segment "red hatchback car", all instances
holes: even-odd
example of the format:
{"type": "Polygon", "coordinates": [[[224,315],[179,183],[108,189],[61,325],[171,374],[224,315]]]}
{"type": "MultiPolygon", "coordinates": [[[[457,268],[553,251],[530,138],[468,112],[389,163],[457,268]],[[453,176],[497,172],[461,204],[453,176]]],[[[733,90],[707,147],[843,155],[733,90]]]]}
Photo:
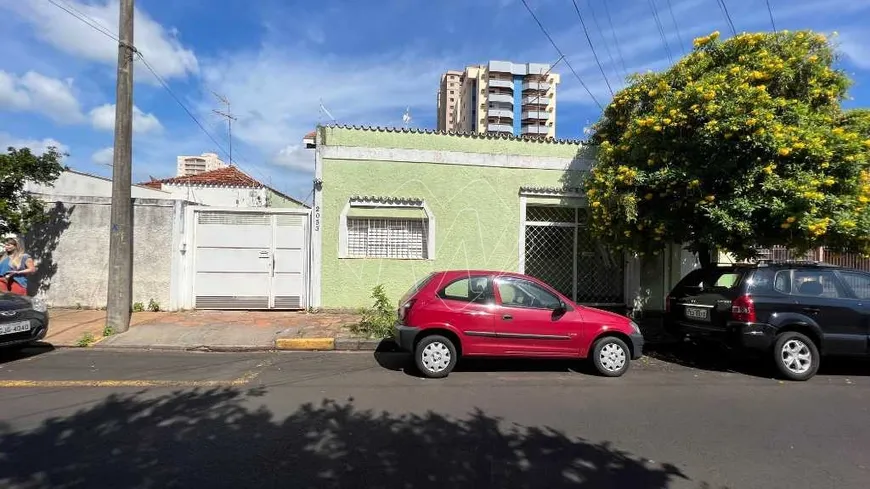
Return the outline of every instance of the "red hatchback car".
{"type": "Polygon", "coordinates": [[[641,357],[644,339],[637,325],[627,317],[596,309],[577,305],[541,281],[522,274],[487,271],[445,271],[431,274],[416,284],[402,297],[398,311],[399,319],[394,329],[394,339],[403,350],[413,353],[416,365],[424,376],[431,378],[445,378],[454,368],[460,356],[551,358],[591,358],[597,371],[606,376],[617,377],[627,372],[630,361],[641,357]]]}

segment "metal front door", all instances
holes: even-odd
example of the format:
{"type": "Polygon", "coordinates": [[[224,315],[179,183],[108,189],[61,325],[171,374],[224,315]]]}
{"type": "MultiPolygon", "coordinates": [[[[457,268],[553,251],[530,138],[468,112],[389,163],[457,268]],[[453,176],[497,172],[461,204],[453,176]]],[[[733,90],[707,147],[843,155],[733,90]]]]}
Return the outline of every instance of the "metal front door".
{"type": "Polygon", "coordinates": [[[303,214],[276,214],[261,212],[199,211],[196,215],[194,271],[194,304],[197,309],[298,309],[306,307],[305,295],[307,244],[307,217],[303,214]]]}

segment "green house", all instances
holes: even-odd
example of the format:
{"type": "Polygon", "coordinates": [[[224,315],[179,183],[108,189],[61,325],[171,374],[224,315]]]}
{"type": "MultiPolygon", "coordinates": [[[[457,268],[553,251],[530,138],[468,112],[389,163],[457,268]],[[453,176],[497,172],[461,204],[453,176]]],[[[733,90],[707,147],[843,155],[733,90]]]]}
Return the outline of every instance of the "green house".
{"type": "Polygon", "coordinates": [[[412,285],[432,271],[450,269],[480,269],[514,271],[538,277],[580,303],[618,309],[661,310],[666,292],[678,278],[695,266],[693,257],[676,246],[665,255],[642,258],[613,252],[600,245],[588,230],[586,200],[580,188],[594,161],[594,150],[576,141],[509,137],[481,134],[453,134],[412,130],[338,126],[318,127],[314,140],[316,169],[314,204],[312,213],[311,307],[327,309],[343,309],[369,305],[372,288],[380,283],[395,301],[412,285]]]}

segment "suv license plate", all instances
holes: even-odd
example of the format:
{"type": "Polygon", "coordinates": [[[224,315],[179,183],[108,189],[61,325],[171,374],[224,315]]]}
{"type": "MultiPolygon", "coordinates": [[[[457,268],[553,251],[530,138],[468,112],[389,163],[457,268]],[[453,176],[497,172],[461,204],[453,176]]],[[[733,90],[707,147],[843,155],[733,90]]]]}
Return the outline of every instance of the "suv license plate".
{"type": "Polygon", "coordinates": [[[701,320],[705,321],[709,320],[709,310],[704,308],[686,307],[685,312],[686,318],[690,319],[701,320]]]}
{"type": "Polygon", "coordinates": [[[28,331],[31,329],[30,322],[28,321],[19,321],[21,322],[16,322],[4,324],[0,324],[0,335],[4,335],[18,333],[28,331]]]}

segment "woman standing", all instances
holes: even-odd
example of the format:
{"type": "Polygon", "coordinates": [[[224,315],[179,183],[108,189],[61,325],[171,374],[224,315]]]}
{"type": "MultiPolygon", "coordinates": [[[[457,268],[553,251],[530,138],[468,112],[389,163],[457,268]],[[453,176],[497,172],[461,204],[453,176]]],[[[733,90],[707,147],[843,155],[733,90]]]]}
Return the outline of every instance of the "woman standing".
{"type": "Polygon", "coordinates": [[[0,260],[0,292],[9,292],[21,295],[27,295],[28,277],[36,272],[34,260],[25,252],[23,243],[20,238],[14,237],[6,237],[4,244],[5,255],[0,260]]]}

